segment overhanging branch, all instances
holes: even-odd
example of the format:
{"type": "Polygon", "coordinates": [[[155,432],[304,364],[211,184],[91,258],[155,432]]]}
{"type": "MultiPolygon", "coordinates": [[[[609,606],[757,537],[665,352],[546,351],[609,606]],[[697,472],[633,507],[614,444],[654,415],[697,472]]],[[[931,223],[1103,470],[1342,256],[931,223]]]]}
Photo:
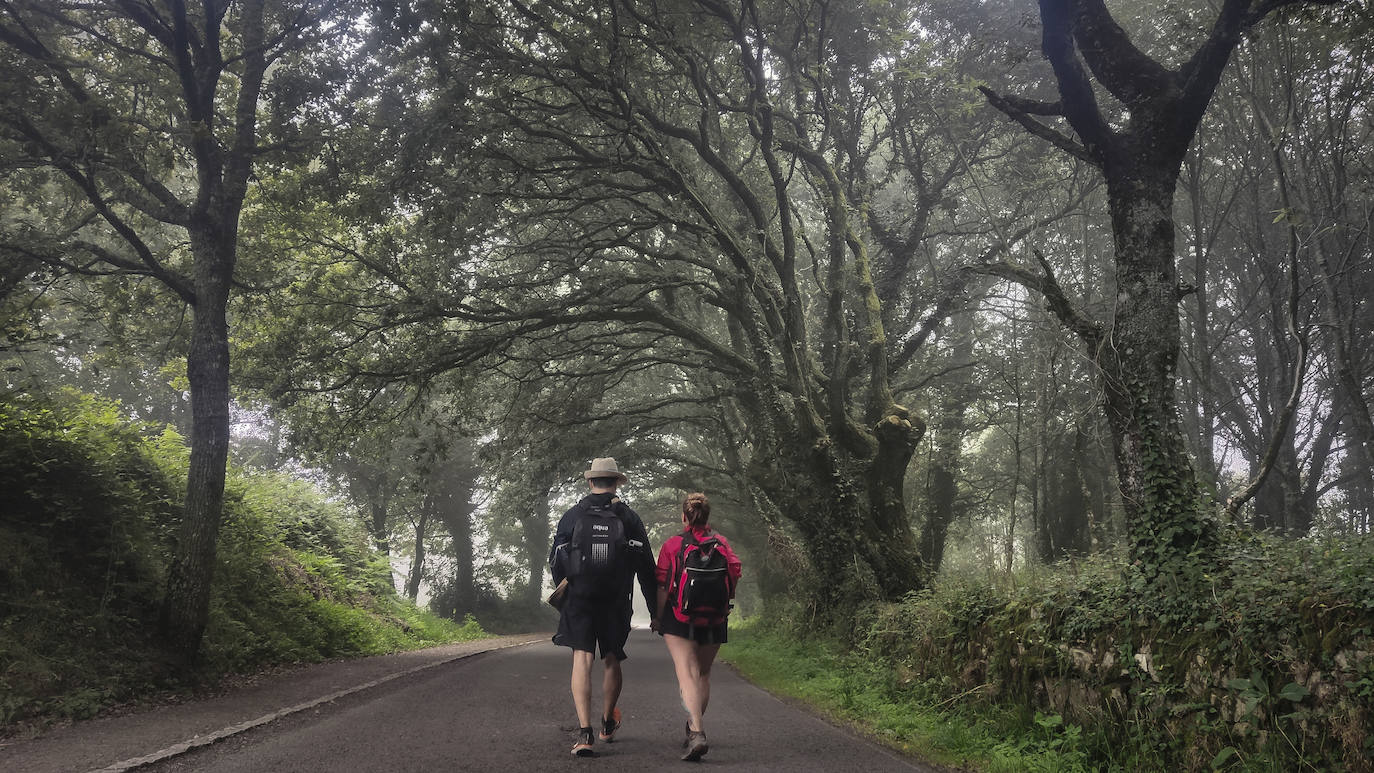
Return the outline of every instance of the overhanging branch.
{"type": "Polygon", "coordinates": [[[1004,262],[980,264],[970,268],[974,272],[1003,278],[1040,293],[1044,298],[1048,307],[1064,326],[1076,334],[1088,346],[1094,349],[1100,344],[1103,335],[1101,324],[1091,319],[1076,308],[1064,292],[1047,260],[1038,248],[1032,250],[1041,268],[1041,273],[1036,273],[1025,268],[1004,262]]]}
{"type": "Polygon", "coordinates": [[[1101,161],[1084,146],[1061,132],[1035,119],[1031,115],[1064,115],[1062,103],[1048,103],[1001,95],[986,86],[978,86],[979,90],[983,93],[991,105],[1021,125],[1031,134],[1049,142],[1071,156],[1101,166],[1101,161]]]}

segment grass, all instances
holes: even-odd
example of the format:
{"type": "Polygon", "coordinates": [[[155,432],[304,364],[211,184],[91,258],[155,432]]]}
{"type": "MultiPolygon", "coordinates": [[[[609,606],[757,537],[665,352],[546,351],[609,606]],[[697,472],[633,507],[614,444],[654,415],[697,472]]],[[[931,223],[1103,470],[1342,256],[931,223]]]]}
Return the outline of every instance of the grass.
{"type": "Polygon", "coordinates": [[[1076,726],[1065,724],[1059,716],[1027,713],[974,700],[937,699],[934,692],[896,672],[835,651],[821,641],[800,639],[755,621],[731,627],[731,641],[720,656],[740,670],[749,680],[773,693],[805,703],[821,713],[850,726],[900,752],[937,764],[997,773],[1097,771],[1105,768],[1089,760],[1094,747],[1076,726]]]}

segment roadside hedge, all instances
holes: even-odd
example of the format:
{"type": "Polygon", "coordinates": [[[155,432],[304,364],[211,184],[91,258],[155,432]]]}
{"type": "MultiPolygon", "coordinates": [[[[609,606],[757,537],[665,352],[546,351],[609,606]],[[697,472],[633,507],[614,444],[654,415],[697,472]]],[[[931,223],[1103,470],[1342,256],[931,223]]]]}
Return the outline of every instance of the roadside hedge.
{"type": "Polygon", "coordinates": [[[1207,589],[1182,600],[1193,609],[1186,625],[1177,621],[1180,598],[1161,600],[1136,596],[1125,561],[1108,555],[1019,578],[1015,587],[998,587],[981,578],[951,576],[902,603],[869,607],[862,613],[852,646],[889,668],[900,688],[932,692],[947,699],[1020,706],[1041,716],[1056,716],[1106,740],[1098,761],[1117,769],[1305,769],[1369,771],[1374,757],[1374,569],[1374,538],[1285,540],[1239,532],[1230,536],[1224,562],[1210,577],[1207,589]]]}
{"type": "Polygon", "coordinates": [[[480,628],[443,621],[397,597],[385,557],[376,554],[359,522],[315,487],[280,473],[233,468],[229,472],[211,610],[198,672],[176,672],[160,653],[154,632],[164,579],[181,509],[189,452],[183,439],[172,429],[129,420],[115,403],[71,390],[44,396],[26,396],[0,401],[0,731],[25,721],[88,717],[113,704],[212,681],[223,675],[271,665],[386,652],[482,635],[480,628]]]}

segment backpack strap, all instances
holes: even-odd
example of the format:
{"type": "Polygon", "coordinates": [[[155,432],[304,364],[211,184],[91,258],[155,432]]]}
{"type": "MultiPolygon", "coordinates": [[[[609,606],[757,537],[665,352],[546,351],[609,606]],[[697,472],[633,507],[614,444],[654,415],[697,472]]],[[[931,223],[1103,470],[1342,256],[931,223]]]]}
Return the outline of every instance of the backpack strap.
{"type": "Polygon", "coordinates": [[[618,509],[617,505],[624,505],[624,502],[617,496],[613,496],[607,506],[622,524],[625,536],[627,547],[632,551],[647,549],[647,545],[638,541],[630,536],[630,523],[624,510],[628,510],[628,505],[618,509]]]}
{"type": "Polygon", "coordinates": [[[685,559],[689,538],[694,543],[696,542],[690,530],[686,530],[679,535],[680,539],[679,547],[672,567],[671,578],[671,582],[668,589],[669,595],[669,602],[671,603],[675,594],[679,587],[680,583],[680,577],[685,559]]]}

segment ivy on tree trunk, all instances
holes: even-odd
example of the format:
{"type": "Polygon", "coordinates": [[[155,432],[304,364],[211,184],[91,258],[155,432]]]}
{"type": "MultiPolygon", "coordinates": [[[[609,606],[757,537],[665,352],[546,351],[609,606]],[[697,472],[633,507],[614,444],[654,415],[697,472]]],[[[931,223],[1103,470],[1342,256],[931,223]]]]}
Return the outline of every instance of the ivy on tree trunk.
{"type": "Polygon", "coordinates": [[[983,269],[1041,292],[1062,323],[1080,336],[1094,362],[1104,391],[1104,408],[1112,434],[1132,558],[1145,577],[1198,577],[1212,557],[1218,536],[1187,451],[1174,392],[1179,351],[1179,302],[1192,290],[1177,279],[1173,198],[1181,165],[1230,56],[1246,30],[1283,5],[1330,4],[1329,0],[1225,0],[1207,37],[1180,67],[1171,70],[1137,49],[1100,0],[1041,0],[1042,50],[1054,73],[1059,99],[1041,102],[982,89],[991,104],[1030,131],[1068,154],[1096,165],[1106,181],[1114,242],[1116,303],[1113,317],[1105,323],[1087,318],[1068,299],[1042,255],[1039,272],[1008,264],[986,265],[983,269]],[[1123,110],[1104,109],[1098,102],[1099,89],[1110,95],[1123,110]],[[1042,116],[1064,118],[1073,136],[1042,120],[1042,116]]]}

